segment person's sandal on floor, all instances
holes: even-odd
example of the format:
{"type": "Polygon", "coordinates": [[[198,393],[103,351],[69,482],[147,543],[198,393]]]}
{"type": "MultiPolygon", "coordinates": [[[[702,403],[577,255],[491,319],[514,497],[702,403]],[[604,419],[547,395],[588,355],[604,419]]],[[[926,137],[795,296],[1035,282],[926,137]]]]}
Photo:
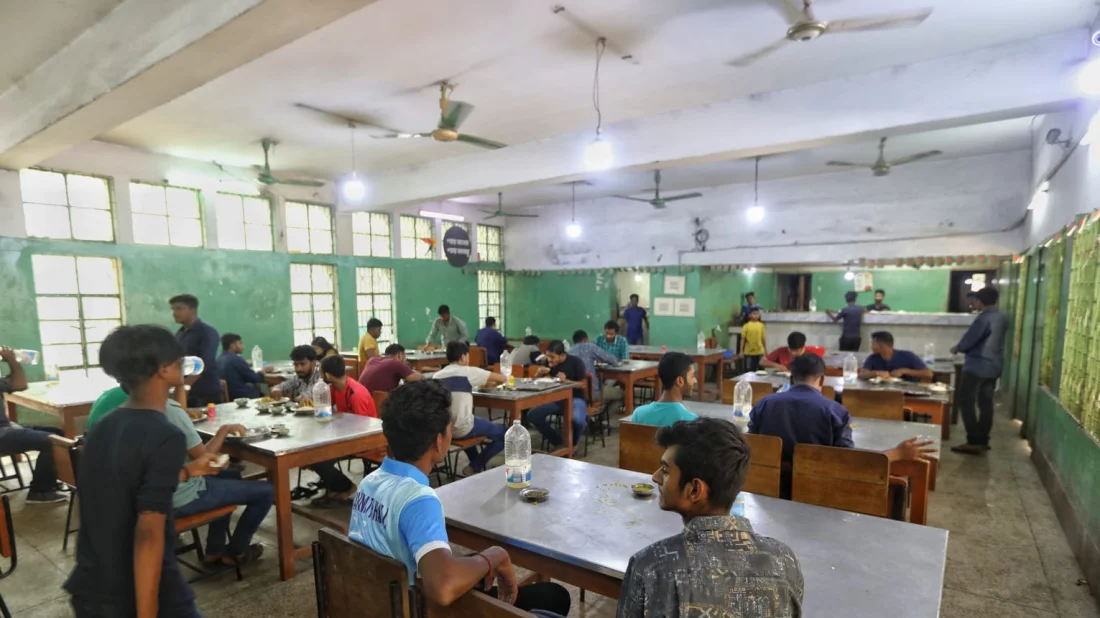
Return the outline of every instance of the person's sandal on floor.
{"type": "Polygon", "coordinates": [[[262,544],[258,543],[253,543],[244,554],[236,557],[223,555],[213,556],[207,555],[204,560],[204,565],[209,568],[214,569],[233,567],[235,562],[239,566],[243,566],[259,559],[264,554],[264,548],[262,544]]]}
{"type": "Polygon", "coordinates": [[[334,509],[346,507],[350,507],[354,501],[350,495],[341,497],[326,493],[325,495],[312,500],[311,505],[316,508],[325,509],[334,509]]]}
{"type": "Polygon", "coordinates": [[[951,447],[950,451],[957,453],[971,455],[982,455],[991,448],[987,445],[965,444],[962,444],[951,447]]]}

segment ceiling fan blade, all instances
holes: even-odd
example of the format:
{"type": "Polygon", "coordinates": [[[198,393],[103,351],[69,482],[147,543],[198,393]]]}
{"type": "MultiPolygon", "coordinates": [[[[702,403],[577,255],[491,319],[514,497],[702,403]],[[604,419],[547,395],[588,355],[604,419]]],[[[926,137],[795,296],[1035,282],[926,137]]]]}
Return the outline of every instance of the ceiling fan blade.
{"type": "Polygon", "coordinates": [[[870,168],[874,166],[874,164],[866,163],[861,163],[838,161],[829,161],[825,164],[831,166],[847,167],[870,168]]]}
{"type": "Polygon", "coordinates": [[[889,162],[889,166],[897,166],[917,161],[923,159],[943,154],[941,150],[933,150],[912,155],[889,162]]]}
{"type": "Polygon", "coordinates": [[[431,132],[421,133],[403,133],[396,132],[384,135],[371,135],[370,137],[374,139],[407,139],[431,137],[432,133],[431,132]]]}
{"type": "MultiPolygon", "coordinates": [[[[492,212],[491,216],[485,217],[482,218],[483,221],[494,219],[498,217],[502,216],[502,214],[497,212],[492,212]]],[[[487,213],[490,211],[481,211],[487,213]]]]}
{"type": "Polygon", "coordinates": [[[868,31],[907,28],[918,26],[926,20],[932,13],[934,9],[928,8],[890,15],[828,21],[826,33],[868,31]]]}
{"type": "Polygon", "coordinates": [[[538,218],[540,215],[532,214],[528,214],[508,213],[504,213],[503,216],[506,217],[532,218],[538,218]]]}
{"type": "Polygon", "coordinates": [[[784,47],[792,41],[786,38],[782,38],[771,44],[748,54],[739,57],[726,63],[727,65],[742,68],[746,67],[784,47]]]}
{"type": "Polygon", "coordinates": [[[456,141],[464,142],[484,148],[493,149],[498,149],[507,147],[507,144],[502,143],[466,134],[459,134],[456,141]]]}
{"type": "Polygon", "coordinates": [[[774,0],[768,3],[781,12],[786,21],[789,26],[806,19],[805,9],[800,6],[796,8],[795,3],[802,5],[802,3],[795,0],[774,0]]]}
{"type": "Polygon", "coordinates": [[[314,187],[322,187],[325,183],[320,181],[310,180],[306,180],[288,179],[284,180],[278,179],[272,179],[275,181],[271,184],[276,184],[297,186],[314,187]]]}
{"type": "Polygon", "coordinates": [[[704,195],[701,193],[696,192],[692,193],[678,195],[662,197],[661,200],[667,202],[681,200],[698,198],[704,195]]]}
{"type": "Polygon", "coordinates": [[[459,101],[448,100],[447,105],[446,113],[442,115],[439,126],[441,128],[457,130],[461,125],[476,108],[471,104],[459,101]]]}
{"type": "Polygon", "coordinates": [[[622,195],[613,195],[610,197],[627,200],[645,203],[649,204],[652,200],[648,199],[631,197],[622,195]]]}

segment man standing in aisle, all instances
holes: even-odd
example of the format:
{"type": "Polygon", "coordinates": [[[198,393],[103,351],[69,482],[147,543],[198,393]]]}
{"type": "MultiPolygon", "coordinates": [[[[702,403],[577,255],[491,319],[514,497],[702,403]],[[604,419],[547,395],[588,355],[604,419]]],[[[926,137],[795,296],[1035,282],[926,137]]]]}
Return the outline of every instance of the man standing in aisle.
{"type": "Polygon", "coordinates": [[[199,302],[195,296],[188,294],[180,294],[169,300],[175,322],[182,326],[176,333],[176,339],[182,344],[186,356],[193,356],[201,358],[205,367],[202,373],[195,377],[188,378],[190,389],[188,393],[187,402],[189,407],[203,407],[210,403],[220,403],[224,401],[223,391],[220,384],[220,375],[216,364],[220,339],[216,329],[199,319],[197,313],[199,302]]]}
{"type": "Polygon", "coordinates": [[[642,345],[644,342],[644,332],[649,329],[649,325],[647,313],[645,309],[639,306],[639,294],[631,294],[629,298],[629,305],[623,312],[622,317],[626,323],[627,339],[630,345],[642,345]]]}
{"type": "Polygon", "coordinates": [[[999,294],[995,288],[987,286],[976,292],[972,304],[979,313],[957,345],[950,350],[952,354],[965,353],[962,378],[956,394],[959,398],[961,411],[967,433],[967,444],[953,446],[950,450],[960,453],[977,455],[989,450],[989,434],[992,426],[994,409],[993,396],[997,381],[1001,375],[1005,336],[1008,324],[1007,317],[997,309],[999,294]],[[975,414],[975,399],[980,415],[975,414]]]}
{"type": "Polygon", "coordinates": [[[456,341],[467,343],[469,339],[467,327],[464,321],[457,317],[452,316],[448,305],[441,305],[438,309],[438,318],[434,321],[432,329],[426,341],[426,349],[433,349],[437,335],[441,338],[441,343],[439,347],[446,348],[447,344],[456,341]]]}
{"type": "Polygon", "coordinates": [[[827,315],[832,319],[834,323],[843,320],[843,327],[839,342],[840,351],[858,352],[861,344],[861,328],[864,309],[856,304],[858,296],[855,291],[850,291],[845,294],[847,305],[838,312],[826,310],[827,315]]]}

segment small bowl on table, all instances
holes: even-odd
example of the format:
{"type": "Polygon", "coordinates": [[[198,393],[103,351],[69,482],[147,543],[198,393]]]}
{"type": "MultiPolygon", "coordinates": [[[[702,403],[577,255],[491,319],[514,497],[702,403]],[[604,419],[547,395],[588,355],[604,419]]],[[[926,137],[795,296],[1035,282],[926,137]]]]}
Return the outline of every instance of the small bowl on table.
{"type": "Polygon", "coordinates": [[[649,483],[635,483],[631,485],[631,489],[635,496],[639,498],[649,498],[654,494],[656,487],[649,483]]]}
{"type": "Polygon", "coordinates": [[[272,416],[283,416],[286,412],[285,403],[276,403],[271,405],[270,409],[272,416]]]}
{"type": "Polygon", "coordinates": [[[290,435],[290,428],[284,424],[274,424],[270,426],[270,431],[274,434],[279,437],[285,437],[290,435]]]}
{"type": "Polygon", "coordinates": [[[522,490],[519,493],[520,498],[526,502],[536,504],[544,502],[549,499],[550,491],[547,489],[535,487],[529,487],[522,490]]]}
{"type": "Polygon", "coordinates": [[[247,408],[251,400],[248,398],[238,398],[234,400],[234,402],[238,408],[247,408]]]}
{"type": "Polygon", "coordinates": [[[257,414],[271,414],[272,404],[268,403],[258,403],[256,406],[257,414]]]}

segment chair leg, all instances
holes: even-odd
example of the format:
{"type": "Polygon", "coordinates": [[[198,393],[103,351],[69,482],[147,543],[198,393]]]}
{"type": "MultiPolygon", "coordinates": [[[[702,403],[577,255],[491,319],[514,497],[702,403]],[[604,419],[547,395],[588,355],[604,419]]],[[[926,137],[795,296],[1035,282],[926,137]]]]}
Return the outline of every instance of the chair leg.
{"type": "Polygon", "coordinates": [[[205,558],[205,553],[199,537],[198,529],[191,529],[192,541],[195,546],[196,553],[198,560],[199,564],[201,565],[205,558]]]}
{"type": "Polygon", "coordinates": [[[0,615],[4,618],[13,618],[5,602],[4,601],[2,596],[0,596],[0,615]]]}
{"type": "Polygon", "coordinates": [[[74,506],[77,496],[75,490],[70,495],[69,503],[67,511],[67,514],[64,531],[63,546],[63,551],[67,550],[68,539],[72,532],[71,529],[71,523],[74,506]]]}

